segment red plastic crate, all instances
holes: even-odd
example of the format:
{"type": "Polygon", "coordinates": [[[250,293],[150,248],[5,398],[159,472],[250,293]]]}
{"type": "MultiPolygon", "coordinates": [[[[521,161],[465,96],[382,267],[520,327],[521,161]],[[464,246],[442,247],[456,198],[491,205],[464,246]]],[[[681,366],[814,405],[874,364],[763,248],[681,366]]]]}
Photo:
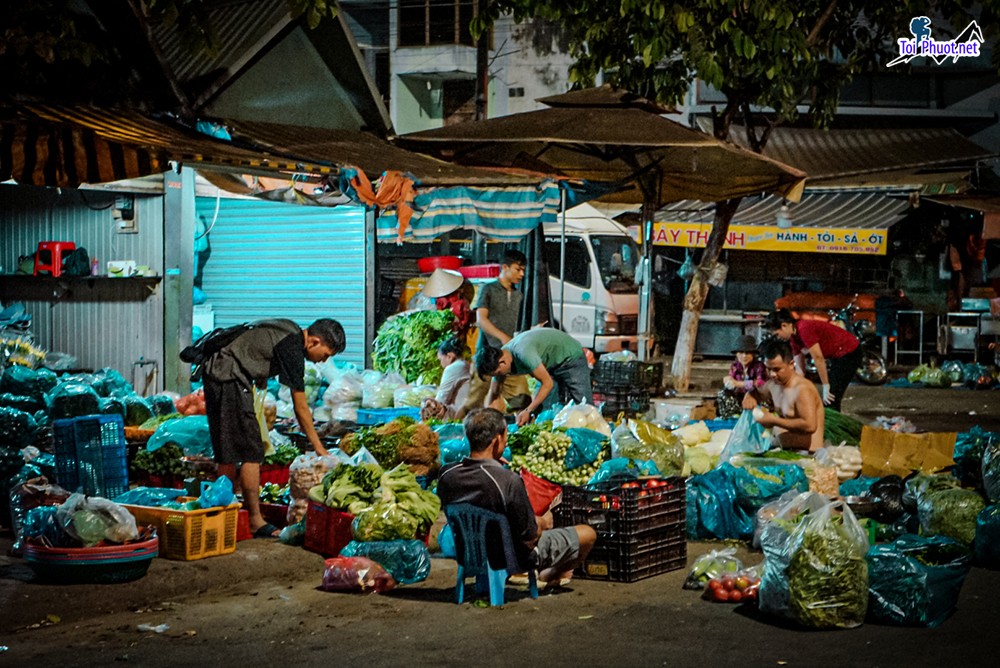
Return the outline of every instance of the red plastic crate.
{"type": "Polygon", "coordinates": [[[288,505],[284,504],[268,503],[260,503],[261,514],[267,522],[279,528],[284,528],[287,524],[287,519],[288,505]]]}
{"type": "Polygon", "coordinates": [[[325,505],[311,500],[307,509],[304,543],[305,549],[327,556],[336,556],[352,539],[351,527],[355,516],[329,507],[325,505]]]}
{"type": "Polygon", "coordinates": [[[276,464],[260,464],[260,487],[268,483],[273,483],[283,487],[289,483],[290,475],[290,465],[276,464]]]}

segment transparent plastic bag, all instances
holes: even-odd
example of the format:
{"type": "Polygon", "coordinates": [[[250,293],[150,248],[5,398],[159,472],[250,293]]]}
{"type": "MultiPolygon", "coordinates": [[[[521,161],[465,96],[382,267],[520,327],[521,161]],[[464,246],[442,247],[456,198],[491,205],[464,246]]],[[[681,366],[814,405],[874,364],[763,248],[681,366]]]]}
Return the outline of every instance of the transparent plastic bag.
{"type": "Polygon", "coordinates": [[[611,436],[612,457],[625,457],[642,461],[653,460],[662,475],[668,476],[679,475],[684,468],[684,447],[679,439],[670,432],[652,423],[639,420],[626,420],[615,429],[611,436]]]}
{"type": "Polygon", "coordinates": [[[741,604],[742,603],[756,603],[759,591],[760,579],[756,568],[741,569],[731,571],[725,571],[709,580],[704,589],[703,598],[712,602],[741,604]]]}
{"type": "Polygon", "coordinates": [[[552,421],[554,427],[574,428],[573,427],[592,429],[610,438],[612,433],[607,421],[596,407],[585,403],[578,404],[571,400],[554,417],[552,421]]]}
{"type": "Polygon", "coordinates": [[[420,540],[393,540],[391,541],[372,541],[366,542],[352,541],[339,552],[341,557],[367,557],[385,568],[398,584],[411,584],[426,580],[431,570],[431,558],[427,546],[420,540]]]}
{"type": "Polygon", "coordinates": [[[743,410],[732,431],[725,447],[720,455],[720,462],[729,462],[735,455],[744,453],[759,454],[769,450],[770,444],[764,436],[764,427],[754,420],[751,411],[743,410]]]}
{"type": "Polygon", "coordinates": [[[587,484],[594,484],[607,481],[614,482],[634,480],[642,476],[660,476],[661,473],[653,460],[637,460],[626,457],[618,457],[603,462],[598,470],[589,480],[587,484]]]}
{"type": "Polygon", "coordinates": [[[390,574],[381,566],[370,559],[363,557],[338,557],[325,560],[322,589],[326,591],[349,591],[381,593],[392,589],[397,585],[390,574]]]}
{"type": "Polygon", "coordinates": [[[868,570],[865,558],[869,548],[867,536],[849,507],[841,501],[832,501],[821,495],[808,492],[794,497],[762,531],[761,544],[765,558],[759,598],[760,611],[791,620],[807,628],[853,628],[863,623],[868,606],[868,570]]]}
{"type": "Polygon", "coordinates": [[[358,541],[378,541],[411,540],[415,538],[419,524],[418,519],[408,513],[397,503],[390,501],[380,501],[367,510],[357,514],[352,524],[352,537],[358,541]]]}
{"type": "Polygon", "coordinates": [[[736,549],[731,547],[720,550],[713,550],[696,558],[682,588],[690,590],[699,590],[704,589],[710,580],[720,576],[725,573],[733,573],[743,569],[743,564],[736,556],[736,549]]]}
{"type": "Polygon", "coordinates": [[[425,398],[434,398],[437,393],[437,387],[433,385],[405,385],[397,387],[393,394],[393,407],[420,407],[425,398]]]}
{"type": "MultiPolygon", "coordinates": [[[[23,546],[22,540],[24,536],[23,525],[27,517],[33,509],[41,507],[53,507],[53,512],[58,504],[62,503],[70,496],[70,492],[57,485],[49,484],[45,477],[32,477],[13,484],[9,493],[10,511],[15,540],[12,550],[19,555],[23,546]]],[[[34,468],[29,465],[22,468],[22,475],[25,470],[34,468]]]]}
{"type": "Polygon", "coordinates": [[[122,543],[136,539],[138,535],[135,519],[127,509],[107,499],[100,497],[87,497],[79,493],[73,493],[58,509],[57,520],[66,533],[80,541],[85,546],[93,546],[105,539],[115,543],[122,543]]]}

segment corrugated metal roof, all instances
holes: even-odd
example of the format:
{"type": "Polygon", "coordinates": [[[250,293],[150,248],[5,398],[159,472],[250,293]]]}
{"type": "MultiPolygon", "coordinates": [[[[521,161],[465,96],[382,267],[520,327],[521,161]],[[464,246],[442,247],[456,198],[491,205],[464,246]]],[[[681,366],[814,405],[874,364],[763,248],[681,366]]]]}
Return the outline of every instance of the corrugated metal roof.
{"type": "Polygon", "coordinates": [[[275,31],[276,26],[284,26],[290,22],[288,0],[234,0],[233,2],[215,3],[205,9],[209,22],[217,35],[219,47],[214,58],[192,48],[181,40],[179,30],[162,22],[150,23],[153,38],[160,49],[162,58],[178,81],[186,87],[191,81],[229,69],[244,58],[248,49],[257,45],[260,40],[275,31]]]}
{"type": "MultiPolygon", "coordinates": [[[[901,220],[909,206],[908,200],[893,198],[880,193],[855,192],[831,194],[816,194],[807,192],[798,204],[789,204],[789,214],[794,228],[841,228],[886,229],[901,220]]],[[[775,225],[776,216],[784,202],[781,198],[768,196],[761,198],[744,198],[731,223],[746,225],[775,225]]],[[[715,204],[695,200],[687,200],[669,204],[655,214],[656,222],[697,222],[712,224],[715,204]]]]}
{"type": "MultiPolygon", "coordinates": [[[[777,128],[772,133],[764,151],[765,155],[806,172],[811,186],[820,180],[904,169],[916,170],[951,165],[973,166],[977,161],[997,157],[993,153],[981,147],[951,128],[901,129],[864,129],[822,130],[795,128],[777,128]]],[[[748,146],[745,127],[733,125],[730,135],[733,141],[743,146],[748,146]]]]}

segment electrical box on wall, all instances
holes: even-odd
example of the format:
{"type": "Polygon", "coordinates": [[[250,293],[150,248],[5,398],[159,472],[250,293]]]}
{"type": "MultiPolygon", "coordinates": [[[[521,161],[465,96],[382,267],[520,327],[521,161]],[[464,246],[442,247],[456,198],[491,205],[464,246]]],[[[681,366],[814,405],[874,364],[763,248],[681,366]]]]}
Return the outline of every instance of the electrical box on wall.
{"type": "Polygon", "coordinates": [[[112,210],[112,216],[115,223],[115,227],[118,233],[129,234],[138,232],[135,202],[135,197],[132,195],[125,194],[115,196],[114,206],[112,210]]]}

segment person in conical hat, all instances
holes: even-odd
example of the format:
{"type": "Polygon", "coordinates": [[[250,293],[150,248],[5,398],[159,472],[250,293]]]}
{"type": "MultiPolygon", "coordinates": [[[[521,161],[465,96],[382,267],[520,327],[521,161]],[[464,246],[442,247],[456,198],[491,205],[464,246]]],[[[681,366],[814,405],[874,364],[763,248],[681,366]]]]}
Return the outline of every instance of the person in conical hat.
{"type": "Polygon", "coordinates": [[[455,317],[453,330],[458,337],[464,339],[473,321],[473,316],[469,300],[466,295],[467,290],[464,289],[467,284],[464,277],[458,271],[437,268],[428,279],[421,291],[423,296],[435,302],[437,310],[451,310],[455,317]]]}

